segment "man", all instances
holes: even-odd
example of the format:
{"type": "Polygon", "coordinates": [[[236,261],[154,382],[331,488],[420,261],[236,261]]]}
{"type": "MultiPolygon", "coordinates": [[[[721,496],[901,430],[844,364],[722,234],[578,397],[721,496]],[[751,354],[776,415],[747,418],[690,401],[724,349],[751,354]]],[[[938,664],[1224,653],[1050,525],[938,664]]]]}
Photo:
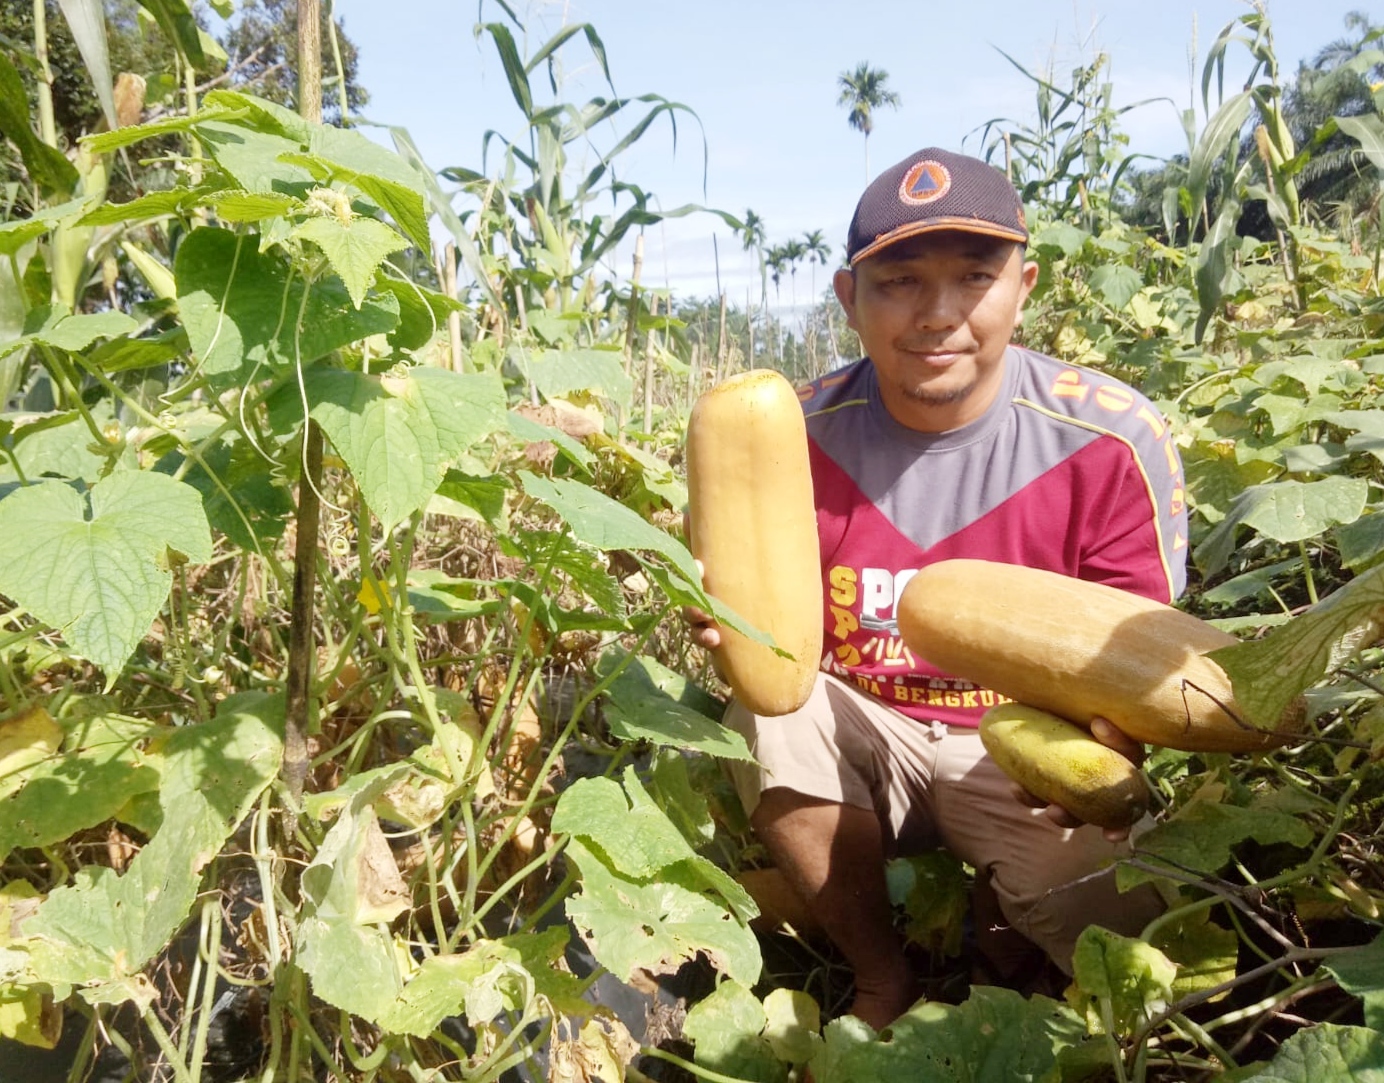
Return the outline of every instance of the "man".
{"type": "MultiPolygon", "coordinates": [[[[924,564],[961,556],[1044,568],[1171,602],[1184,586],[1185,523],[1180,462],[1162,418],[1146,399],[1122,383],[1010,344],[1039,269],[1024,258],[1028,234],[1019,197],[1002,173],[975,159],[928,147],[880,175],[860,198],[848,235],[849,268],[836,272],[833,287],[867,356],[802,390],[813,473],[825,595],[823,668],[808,704],[788,717],[759,718],[733,703],[726,721],[744,732],[761,767],[736,778],[756,833],[856,971],[854,1014],[880,1029],[908,1008],[919,992],[892,923],[883,870],[889,856],[943,845],[976,870],[975,917],[982,963],[998,979],[1017,983],[1039,949],[1068,974],[1075,940],[1090,922],[1135,935],[1160,909],[1153,890],[1118,895],[1110,866],[1126,844],[1052,807],[1045,812],[1015,800],[1014,788],[984,753],[975,728],[996,694],[937,671],[913,655],[899,637],[894,612],[902,586],[924,564]]],[[[1143,750],[1105,721],[1095,721],[1096,737],[1136,759],[1143,750]]],[[[698,614],[697,642],[714,648],[720,632],[698,614]]]]}

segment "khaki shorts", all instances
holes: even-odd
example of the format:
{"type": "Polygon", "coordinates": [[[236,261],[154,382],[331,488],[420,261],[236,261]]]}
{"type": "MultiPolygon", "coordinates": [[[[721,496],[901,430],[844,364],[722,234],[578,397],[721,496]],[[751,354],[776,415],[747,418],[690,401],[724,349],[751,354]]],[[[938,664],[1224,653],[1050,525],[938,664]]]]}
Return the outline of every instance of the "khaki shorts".
{"type": "Polygon", "coordinates": [[[915,721],[834,677],[819,672],[812,695],[801,710],[782,717],[757,717],[733,702],[724,721],[744,735],[759,765],[734,763],[731,772],[748,812],[753,813],[762,791],[780,786],[813,797],[876,811],[885,834],[885,852],[899,857],[942,846],[976,870],[978,880],[987,877],[1005,919],[1070,974],[1074,943],[1087,924],[1098,924],[1124,935],[1135,935],[1163,909],[1159,895],[1149,886],[1121,895],[1114,885],[1113,861],[1129,852],[1126,844],[1109,844],[1098,827],[1059,828],[1040,810],[1027,807],[1013,796],[1012,783],[986,754],[976,729],[915,721]]]}

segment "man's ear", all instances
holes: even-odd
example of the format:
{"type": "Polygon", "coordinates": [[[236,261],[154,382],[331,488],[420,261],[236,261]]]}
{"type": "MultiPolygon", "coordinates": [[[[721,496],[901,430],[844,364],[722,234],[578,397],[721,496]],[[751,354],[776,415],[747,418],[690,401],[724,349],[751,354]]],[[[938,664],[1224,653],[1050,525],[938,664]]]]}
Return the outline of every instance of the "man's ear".
{"type": "Polygon", "coordinates": [[[846,314],[848,325],[851,329],[856,329],[855,318],[856,277],[850,270],[842,268],[836,271],[832,281],[834,291],[837,298],[846,314]]]}
{"type": "Polygon", "coordinates": [[[1033,261],[1025,261],[1022,267],[1020,288],[1014,323],[1015,327],[1019,326],[1022,321],[1022,316],[1025,303],[1037,283],[1040,269],[1038,263],[1033,261]]]}

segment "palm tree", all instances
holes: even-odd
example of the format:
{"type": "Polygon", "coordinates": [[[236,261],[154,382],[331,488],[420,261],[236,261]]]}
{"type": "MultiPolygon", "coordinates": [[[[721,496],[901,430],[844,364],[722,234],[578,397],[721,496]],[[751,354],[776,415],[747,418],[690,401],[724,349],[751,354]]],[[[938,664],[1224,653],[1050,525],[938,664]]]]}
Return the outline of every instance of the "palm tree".
{"type": "MultiPolygon", "coordinates": [[[[767,312],[767,273],[764,248],[766,237],[765,221],[752,209],[747,208],[739,234],[745,251],[753,249],[757,257],[761,280],[761,309],[767,312]]],[[[747,324],[749,332],[749,357],[753,365],[754,351],[754,325],[755,311],[748,307],[748,291],[747,293],[747,324]]]]}
{"type": "MultiPolygon", "coordinates": [[[[780,287],[782,275],[788,268],[788,257],[784,246],[770,246],[765,252],[765,259],[770,277],[775,285],[776,295],[776,304],[781,306],[781,291],[780,287]]],[[[779,329],[774,328],[774,338],[778,347],[778,356],[781,366],[782,358],[782,341],[779,329]]]]}
{"type": "MultiPolygon", "coordinates": [[[[804,255],[811,266],[812,282],[812,307],[809,311],[809,327],[811,319],[811,313],[820,300],[817,293],[815,283],[815,269],[818,264],[825,266],[831,257],[831,249],[821,229],[805,232],[803,242],[805,250],[804,255]]],[[[818,375],[816,363],[816,339],[814,334],[809,348],[814,378],[818,375]]],[[[828,328],[834,360],[835,348],[835,336],[830,321],[831,316],[829,306],[827,310],[828,328]]]]}
{"type": "Polygon", "coordinates": [[[783,243],[782,251],[790,277],[790,310],[796,317],[796,274],[797,268],[804,258],[807,251],[805,244],[801,241],[796,239],[792,239],[783,243]]]}
{"type": "Polygon", "coordinates": [[[870,175],[869,164],[868,139],[873,129],[874,111],[885,107],[898,108],[901,104],[901,97],[887,87],[888,73],[882,69],[871,68],[868,63],[862,61],[853,72],[842,72],[838,78],[839,93],[838,104],[849,108],[848,124],[863,133],[865,145],[865,180],[868,185],[870,175]]]}

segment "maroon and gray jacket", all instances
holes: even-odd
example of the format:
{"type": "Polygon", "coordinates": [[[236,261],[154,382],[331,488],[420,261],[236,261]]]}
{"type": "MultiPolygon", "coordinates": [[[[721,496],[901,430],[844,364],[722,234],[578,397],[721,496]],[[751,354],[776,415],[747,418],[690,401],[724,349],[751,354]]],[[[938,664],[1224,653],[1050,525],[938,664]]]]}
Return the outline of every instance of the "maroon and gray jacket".
{"type": "Polygon", "coordinates": [[[1001,696],[941,673],[911,654],[898,635],[895,605],[904,585],[920,566],[961,556],[1046,569],[1170,602],[1184,589],[1187,529],[1182,466],[1164,418],[1145,397],[1113,378],[1011,345],[1005,356],[1003,388],[986,415],[961,429],[939,434],[918,433],[897,423],[882,405],[873,365],[866,358],[800,389],[807,422],[821,546],[826,632],[822,667],[914,718],[972,726],[1001,696]]]}

